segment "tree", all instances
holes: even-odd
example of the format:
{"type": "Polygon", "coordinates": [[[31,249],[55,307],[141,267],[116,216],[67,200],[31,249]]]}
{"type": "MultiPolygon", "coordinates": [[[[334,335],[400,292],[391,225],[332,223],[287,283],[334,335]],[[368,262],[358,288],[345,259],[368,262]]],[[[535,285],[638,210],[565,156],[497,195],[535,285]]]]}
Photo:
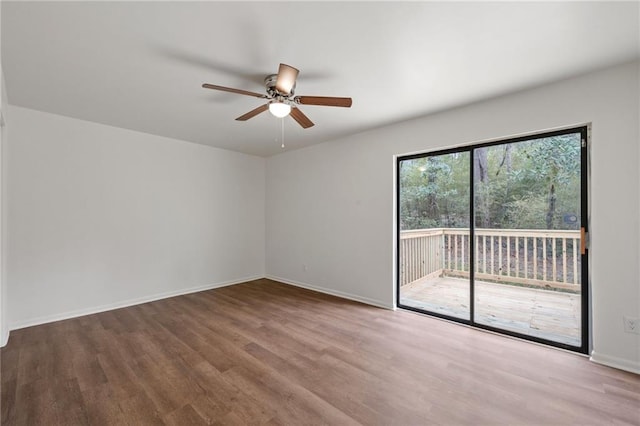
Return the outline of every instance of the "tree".
{"type": "Polygon", "coordinates": [[[485,228],[489,227],[490,223],[490,209],[489,202],[490,198],[489,193],[489,168],[487,156],[487,147],[474,149],[474,166],[475,198],[476,220],[476,225],[485,228]]]}
{"type": "MultiPolygon", "coordinates": [[[[562,222],[562,215],[568,213],[580,216],[580,134],[569,134],[552,137],[474,149],[474,182],[476,225],[480,227],[497,228],[543,229],[576,229],[579,224],[567,224],[562,222]]],[[[469,183],[470,157],[466,151],[449,154],[412,159],[400,162],[400,220],[402,229],[416,229],[434,227],[469,227],[469,183]]]]}

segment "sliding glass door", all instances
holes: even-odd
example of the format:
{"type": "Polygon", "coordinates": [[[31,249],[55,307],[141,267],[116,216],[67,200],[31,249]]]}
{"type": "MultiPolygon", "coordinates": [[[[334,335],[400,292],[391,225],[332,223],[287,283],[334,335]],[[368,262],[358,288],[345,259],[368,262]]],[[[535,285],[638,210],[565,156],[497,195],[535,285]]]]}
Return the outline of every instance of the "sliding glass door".
{"type": "Polygon", "coordinates": [[[581,352],[587,351],[586,230],[586,151],[587,127],[572,129],[424,154],[398,158],[397,166],[398,248],[398,306],[581,352]]]}
{"type": "Polygon", "coordinates": [[[470,283],[468,274],[470,262],[469,228],[470,220],[470,196],[469,183],[470,171],[469,152],[455,152],[407,159],[399,163],[400,189],[400,240],[399,244],[400,260],[400,286],[399,301],[401,305],[460,319],[470,320],[470,283]],[[467,275],[457,276],[443,273],[444,269],[466,271],[467,275]]]}

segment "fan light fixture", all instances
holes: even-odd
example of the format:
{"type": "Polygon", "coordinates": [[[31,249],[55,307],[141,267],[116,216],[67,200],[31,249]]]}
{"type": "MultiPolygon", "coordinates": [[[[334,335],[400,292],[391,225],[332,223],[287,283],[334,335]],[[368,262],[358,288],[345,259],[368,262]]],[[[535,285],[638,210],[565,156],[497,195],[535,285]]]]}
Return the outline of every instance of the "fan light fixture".
{"type": "Polygon", "coordinates": [[[288,104],[280,102],[273,102],[269,103],[269,109],[270,113],[276,117],[281,118],[283,118],[290,114],[291,110],[291,106],[288,104]]]}
{"type": "Polygon", "coordinates": [[[202,86],[203,88],[249,96],[264,100],[261,105],[236,118],[237,121],[246,121],[268,110],[277,118],[283,118],[290,115],[304,130],[315,125],[297,106],[299,105],[311,105],[335,107],[351,107],[353,99],[345,97],[305,96],[294,96],[294,91],[299,70],[289,65],[281,63],[277,74],[268,75],[264,80],[266,93],[260,93],[205,83],[202,86]]]}

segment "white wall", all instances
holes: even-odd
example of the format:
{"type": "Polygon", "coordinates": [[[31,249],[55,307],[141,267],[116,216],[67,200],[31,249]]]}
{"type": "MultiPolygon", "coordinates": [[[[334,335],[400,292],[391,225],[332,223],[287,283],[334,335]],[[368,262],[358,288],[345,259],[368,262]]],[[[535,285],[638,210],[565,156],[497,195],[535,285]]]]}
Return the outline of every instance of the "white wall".
{"type": "Polygon", "coordinates": [[[640,372],[640,336],[623,333],[622,315],[640,316],[639,218],[640,210],[638,73],[640,65],[636,62],[538,88],[375,130],[332,142],[282,154],[268,159],[266,216],[267,226],[267,276],[287,282],[305,286],[387,307],[394,307],[394,155],[430,150],[588,122],[593,122],[591,185],[592,249],[590,253],[593,315],[593,360],[640,372]]]}
{"type": "Polygon", "coordinates": [[[264,277],[264,237],[265,159],[17,107],[10,106],[11,122],[8,145],[8,190],[7,279],[11,329],[184,292],[264,277]]]}
{"type": "Polygon", "coordinates": [[[0,347],[6,345],[9,335],[9,325],[7,311],[8,304],[6,278],[6,240],[4,237],[6,230],[7,203],[6,202],[6,157],[8,110],[8,101],[4,76],[0,63],[0,118],[1,122],[0,133],[0,347]]]}
{"type": "MultiPolygon", "coordinates": [[[[0,348],[7,343],[9,332],[7,317],[6,313],[7,311],[6,283],[5,264],[6,256],[4,232],[6,215],[5,212],[6,203],[4,201],[5,196],[4,183],[5,185],[4,173],[5,169],[3,165],[4,159],[3,151],[6,144],[6,126],[0,127],[0,348]]],[[[2,63],[0,58],[0,120],[6,123],[7,117],[8,101],[4,76],[2,68],[2,63]]],[[[0,17],[2,7],[0,2],[0,17]]]]}

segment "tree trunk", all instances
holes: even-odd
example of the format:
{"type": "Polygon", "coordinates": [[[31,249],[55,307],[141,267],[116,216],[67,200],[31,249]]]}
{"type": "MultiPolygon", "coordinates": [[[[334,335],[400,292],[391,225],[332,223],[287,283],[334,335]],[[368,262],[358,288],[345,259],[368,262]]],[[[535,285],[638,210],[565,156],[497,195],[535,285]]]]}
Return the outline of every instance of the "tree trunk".
{"type": "Polygon", "coordinates": [[[511,150],[512,146],[511,144],[506,144],[505,147],[503,157],[501,162],[496,172],[496,176],[498,176],[503,166],[506,166],[507,175],[511,172],[512,168],[511,150]]]}
{"type": "Polygon", "coordinates": [[[502,197],[502,201],[498,201],[498,211],[494,220],[494,225],[505,225],[507,218],[508,206],[507,201],[510,195],[510,174],[512,170],[512,144],[506,144],[504,147],[503,157],[496,173],[497,178],[501,172],[503,165],[506,169],[505,188],[502,197]]]}
{"type": "Polygon", "coordinates": [[[550,187],[549,195],[548,200],[548,210],[546,216],[546,225],[547,229],[553,229],[553,224],[555,216],[556,204],[555,184],[554,186],[553,182],[550,187]]]}
{"type": "Polygon", "coordinates": [[[511,157],[512,145],[508,143],[505,147],[505,162],[507,174],[509,174],[512,170],[512,155],[511,157]]]}
{"type": "Polygon", "coordinates": [[[488,183],[487,151],[486,148],[479,148],[474,151],[475,152],[474,159],[474,177],[476,182],[488,183]]]}
{"type": "Polygon", "coordinates": [[[477,224],[481,227],[488,228],[490,224],[489,200],[487,192],[489,183],[488,172],[487,148],[479,148],[474,150],[474,181],[475,191],[476,213],[477,224]]]}
{"type": "MultiPolygon", "coordinates": [[[[434,193],[430,193],[427,197],[427,205],[429,217],[434,220],[438,220],[438,210],[437,195],[434,193]]],[[[430,172],[428,176],[428,185],[431,186],[435,185],[437,177],[437,174],[434,172],[430,172]]]]}

